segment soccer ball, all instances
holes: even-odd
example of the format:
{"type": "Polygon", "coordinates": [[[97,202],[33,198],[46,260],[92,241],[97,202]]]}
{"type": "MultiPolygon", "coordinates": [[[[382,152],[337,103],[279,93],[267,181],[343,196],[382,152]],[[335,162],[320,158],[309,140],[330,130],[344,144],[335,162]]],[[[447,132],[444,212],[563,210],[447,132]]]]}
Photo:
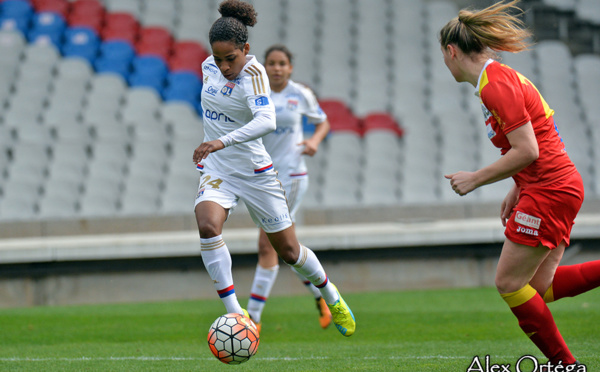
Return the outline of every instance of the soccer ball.
{"type": "Polygon", "coordinates": [[[209,330],[207,339],[209,347],[215,357],[225,364],[240,364],[246,362],[256,353],[259,343],[259,334],[254,323],[248,318],[243,315],[235,313],[230,313],[221,316],[214,321],[209,330]]]}

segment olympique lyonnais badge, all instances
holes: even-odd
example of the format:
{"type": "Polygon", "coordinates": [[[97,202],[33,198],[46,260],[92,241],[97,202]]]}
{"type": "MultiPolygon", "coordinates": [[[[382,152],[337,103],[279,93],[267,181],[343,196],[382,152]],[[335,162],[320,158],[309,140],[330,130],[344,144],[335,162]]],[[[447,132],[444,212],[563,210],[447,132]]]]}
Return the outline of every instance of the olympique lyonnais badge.
{"type": "Polygon", "coordinates": [[[223,88],[222,87],[221,93],[225,96],[230,96],[234,87],[235,87],[235,84],[231,82],[227,82],[223,88]]]}

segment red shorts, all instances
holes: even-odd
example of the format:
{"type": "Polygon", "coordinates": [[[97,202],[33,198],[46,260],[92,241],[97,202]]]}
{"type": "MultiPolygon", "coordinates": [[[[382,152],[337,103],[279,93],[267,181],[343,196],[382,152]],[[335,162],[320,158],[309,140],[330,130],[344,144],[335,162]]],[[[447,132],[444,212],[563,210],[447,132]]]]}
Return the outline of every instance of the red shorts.
{"type": "Polygon", "coordinates": [[[554,249],[564,240],[567,246],[570,244],[570,235],[574,220],[582,204],[584,196],[583,182],[579,173],[576,172],[570,176],[554,184],[547,186],[527,185],[521,189],[517,205],[513,208],[513,212],[506,225],[505,234],[506,238],[513,242],[529,246],[537,246],[541,244],[550,249],[554,249]]]}

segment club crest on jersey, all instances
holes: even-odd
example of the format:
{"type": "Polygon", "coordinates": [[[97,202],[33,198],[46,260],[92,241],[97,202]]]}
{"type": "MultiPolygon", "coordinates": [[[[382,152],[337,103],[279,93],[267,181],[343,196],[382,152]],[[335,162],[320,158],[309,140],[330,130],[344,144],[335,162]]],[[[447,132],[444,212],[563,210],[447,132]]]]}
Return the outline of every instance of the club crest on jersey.
{"type": "Polygon", "coordinates": [[[288,110],[292,111],[296,111],[298,107],[298,100],[292,99],[288,99],[287,106],[288,110]]]}
{"type": "Polygon", "coordinates": [[[234,87],[235,87],[235,84],[231,82],[227,82],[223,88],[221,89],[221,93],[225,96],[230,96],[234,87]]]}

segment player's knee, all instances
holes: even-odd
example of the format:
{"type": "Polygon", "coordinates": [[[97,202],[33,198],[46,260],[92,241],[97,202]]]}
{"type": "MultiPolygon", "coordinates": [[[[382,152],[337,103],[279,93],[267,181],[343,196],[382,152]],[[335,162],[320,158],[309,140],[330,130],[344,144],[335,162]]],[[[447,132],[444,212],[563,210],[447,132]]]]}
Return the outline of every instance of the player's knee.
{"type": "Polygon", "coordinates": [[[220,226],[213,221],[209,219],[205,218],[198,218],[197,216],[197,221],[200,237],[205,239],[213,237],[220,235],[220,226]]]}
{"type": "Polygon", "coordinates": [[[502,276],[496,276],[495,281],[495,285],[499,293],[503,294],[515,292],[522,288],[526,283],[521,285],[519,281],[518,281],[513,278],[502,276]]]}
{"type": "Polygon", "coordinates": [[[283,261],[289,265],[293,265],[294,264],[298,261],[299,255],[299,254],[298,250],[294,249],[294,245],[284,245],[286,246],[281,246],[277,248],[277,252],[283,261]]]}

